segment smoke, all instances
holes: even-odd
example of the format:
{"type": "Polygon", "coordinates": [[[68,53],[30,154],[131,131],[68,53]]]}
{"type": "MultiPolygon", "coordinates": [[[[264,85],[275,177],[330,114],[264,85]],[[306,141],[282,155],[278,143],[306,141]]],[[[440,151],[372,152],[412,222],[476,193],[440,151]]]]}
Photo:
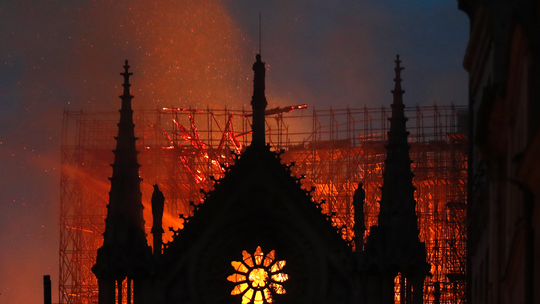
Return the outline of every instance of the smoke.
{"type": "Polygon", "coordinates": [[[62,117],[63,110],[114,111],[119,107],[124,60],[128,58],[133,74],[131,88],[136,109],[163,106],[187,107],[216,106],[240,107],[250,100],[250,66],[252,59],[243,58],[241,35],[218,1],[161,1],[153,3],[148,1],[25,1],[3,1],[0,7],[3,23],[0,30],[4,43],[0,55],[3,61],[0,71],[0,163],[2,192],[0,190],[0,241],[3,245],[0,250],[0,303],[38,303],[42,301],[42,275],[52,274],[53,298],[57,300],[60,196],[60,156],[62,117]]]}

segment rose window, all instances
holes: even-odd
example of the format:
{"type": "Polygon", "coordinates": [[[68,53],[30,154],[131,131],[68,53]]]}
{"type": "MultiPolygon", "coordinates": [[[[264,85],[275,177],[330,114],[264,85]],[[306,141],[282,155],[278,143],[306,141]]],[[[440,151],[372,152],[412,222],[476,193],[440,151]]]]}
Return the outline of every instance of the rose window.
{"type": "Polygon", "coordinates": [[[244,250],[242,253],[243,257],[243,261],[236,261],[230,262],[236,272],[229,276],[227,280],[237,284],[231,292],[231,295],[242,295],[242,304],[250,304],[248,303],[258,304],[273,303],[273,296],[276,294],[285,294],[286,291],[281,283],[288,281],[288,275],[281,272],[286,263],[284,260],[279,261],[275,261],[275,249],[264,255],[259,245],[256,250],[253,256],[244,250]]]}

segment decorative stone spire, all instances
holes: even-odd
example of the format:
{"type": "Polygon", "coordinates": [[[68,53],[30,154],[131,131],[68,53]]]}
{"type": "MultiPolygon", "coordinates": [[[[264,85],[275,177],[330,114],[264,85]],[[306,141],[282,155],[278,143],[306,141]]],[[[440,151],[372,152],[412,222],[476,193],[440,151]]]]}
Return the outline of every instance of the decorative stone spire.
{"type": "Polygon", "coordinates": [[[406,123],[408,120],[404,114],[404,107],[402,96],[405,92],[401,87],[401,81],[400,74],[403,69],[400,65],[399,55],[397,55],[395,71],[396,75],[395,80],[395,88],[391,92],[393,93],[392,114],[390,121],[390,130],[388,134],[387,156],[385,162],[385,167],[383,175],[384,182],[383,183],[379,217],[379,226],[386,226],[399,227],[400,230],[406,229],[415,231],[416,239],[418,234],[416,210],[416,202],[414,198],[414,193],[415,189],[412,183],[413,174],[410,168],[412,161],[410,160],[408,139],[409,133],[406,129],[406,123]]]}
{"type": "Polygon", "coordinates": [[[108,207],[107,224],[106,230],[104,236],[104,244],[118,245],[118,235],[117,231],[124,231],[129,238],[122,240],[131,243],[130,246],[144,242],[146,244],[146,238],[144,230],[144,225],[142,197],[140,189],[139,165],[137,160],[136,139],[134,133],[133,112],[131,104],[133,97],[130,93],[130,88],[129,77],[134,74],[128,71],[130,67],[127,60],[124,67],[125,71],[120,75],[124,76],[123,93],[120,97],[122,101],[122,106],[120,112],[120,121],[118,125],[118,132],[116,149],[113,151],[115,155],[111,180],[111,185],[110,198],[108,207]]]}
{"type": "Polygon", "coordinates": [[[253,111],[252,134],[252,145],[257,146],[265,146],[265,111],[267,104],[265,96],[265,63],[261,61],[261,55],[257,53],[256,57],[256,61],[253,65],[254,77],[254,87],[252,99],[251,103],[253,111]]]}
{"type": "MultiPolygon", "coordinates": [[[[129,77],[133,74],[129,72],[128,60],[124,65],[125,72],[120,74],[124,77],[123,93],[120,97],[122,101],[118,126],[118,134],[115,138],[117,142],[114,152],[115,156],[111,180],[111,189],[109,193],[109,200],[103,246],[98,250],[97,261],[92,270],[98,279],[99,287],[99,304],[115,303],[115,287],[116,285],[117,302],[122,304],[122,283],[126,278],[128,282],[128,291],[131,289],[132,278],[136,277],[139,272],[147,272],[151,255],[151,250],[147,243],[144,225],[142,197],[140,189],[139,166],[137,159],[136,140],[134,133],[133,113],[131,103],[133,97],[130,93],[129,77]]],[[[126,298],[130,299],[132,293],[128,292],[126,298]]]]}
{"type": "Polygon", "coordinates": [[[393,93],[392,115],[389,119],[391,124],[388,136],[387,153],[381,190],[380,211],[378,217],[378,226],[372,226],[366,242],[363,264],[364,269],[377,269],[364,277],[365,283],[376,282],[384,292],[380,293],[369,293],[369,288],[363,290],[366,302],[387,303],[394,303],[393,296],[394,277],[400,276],[402,296],[408,303],[420,304],[423,300],[423,284],[425,277],[429,274],[430,266],[426,261],[426,251],[425,244],[419,240],[418,219],[416,213],[416,202],[414,197],[413,174],[410,167],[412,162],[409,155],[408,133],[406,129],[407,119],[404,114],[404,107],[402,96],[404,92],[401,87],[401,81],[400,74],[403,69],[398,54],[395,69],[396,75],[393,93]]]}
{"type": "Polygon", "coordinates": [[[394,97],[393,104],[399,104],[403,105],[402,95],[406,92],[401,88],[401,84],[402,78],[401,80],[400,74],[401,72],[404,68],[400,66],[401,61],[399,59],[399,55],[397,55],[396,61],[395,59],[396,65],[395,69],[396,76],[394,80],[395,82],[395,89],[391,91],[393,93],[394,97]]]}

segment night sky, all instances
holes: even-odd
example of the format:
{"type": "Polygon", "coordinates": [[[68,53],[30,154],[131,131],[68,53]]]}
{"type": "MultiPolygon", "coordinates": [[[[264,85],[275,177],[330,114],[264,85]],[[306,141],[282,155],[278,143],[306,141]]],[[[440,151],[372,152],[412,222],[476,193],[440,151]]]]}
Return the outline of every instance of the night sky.
{"type": "Polygon", "coordinates": [[[239,108],[250,104],[252,81],[252,64],[259,45],[259,11],[262,11],[262,58],[267,64],[267,97],[270,107],[303,104],[320,109],[390,105],[392,98],[395,56],[399,53],[405,69],[402,73],[405,105],[464,105],[467,101],[467,75],[461,64],[467,44],[469,23],[465,13],[458,11],[456,0],[371,0],[327,1],[197,0],[127,1],[99,0],[1,0],[0,9],[0,173],[0,303],[43,303],[42,276],[50,273],[53,283],[53,302],[57,302],[59,246],[60,158],[62,110],[91,110],[110,111],[119,109],[122,79],[119,75],[125,59],[129,59],[132,70],[133,107],[151,109],[160,106],[222,107],[239,108]]]}

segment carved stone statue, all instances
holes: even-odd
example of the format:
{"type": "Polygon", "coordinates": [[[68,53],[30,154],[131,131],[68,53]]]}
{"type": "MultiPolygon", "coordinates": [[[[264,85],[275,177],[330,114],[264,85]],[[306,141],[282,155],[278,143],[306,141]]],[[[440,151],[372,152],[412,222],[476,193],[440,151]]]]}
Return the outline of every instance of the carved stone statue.
{"type": "Polygon", "coordinates": [[[361,250],[363,243],[363,239],[364,231],[366,230],[365,225],[364,210],[363,210],[365,198],[365,190],[362,188],[363,184],[359,183],[357,188],[353,196],[354,218],[355,222],[354,227],[355,236],[355,240],[357,251],[361,250]]]}
{"type": "Polygon", "coordinates": [[[154,187],[154,191],[152,195],[151,202],[153,218],[153,224],[151,232],[153,236],[154,255],[160,255],[162,247],[162,236],[164,232],[162,225],[162,220],[164,209],[164,201],[165,199],[163,194],[160,190],[157,184],[152,187],[154,187]]]}

